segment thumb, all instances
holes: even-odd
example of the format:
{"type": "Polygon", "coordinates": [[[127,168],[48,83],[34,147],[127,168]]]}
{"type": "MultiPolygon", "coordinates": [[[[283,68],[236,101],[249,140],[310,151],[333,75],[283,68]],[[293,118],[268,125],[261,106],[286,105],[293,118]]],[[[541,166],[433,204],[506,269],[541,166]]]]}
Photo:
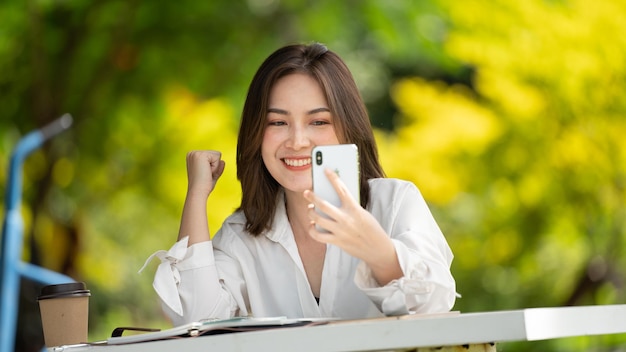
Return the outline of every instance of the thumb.
{"type": "Polygon", "coordinates": [[[220,160],[217,165],[213,172],[213,179],[216,181],[222,175],[225,168],[225,161],[221,160],[220,160]]]}

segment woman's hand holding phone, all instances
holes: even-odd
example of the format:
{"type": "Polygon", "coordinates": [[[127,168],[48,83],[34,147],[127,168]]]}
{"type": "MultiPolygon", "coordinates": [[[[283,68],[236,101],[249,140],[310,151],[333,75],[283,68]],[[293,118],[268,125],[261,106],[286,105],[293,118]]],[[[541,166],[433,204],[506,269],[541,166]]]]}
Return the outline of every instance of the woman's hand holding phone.
{"type": "Polygon", "coordinates": [[[393,243],[375,218],[369,212],[362,208],[359,202],[353,198],[345,184],[335,172],[326,168],[325,173],[338,195],[342,205],[338,207],[321,198],[312,191],[304,191],[304,197],[311,202],[308,213],[312,223],[308,234],[319,242],[336,245],[351,255],[364,261],[371,269],[374,277],[380,285],[384,285],[393,280],[402,276],[402,271],[399,264],[393,243]],[[317,225],[327,231],[319,231],[317,225]],[[323,212],[326,216],[320,215],[318,211],[323,212]]]}

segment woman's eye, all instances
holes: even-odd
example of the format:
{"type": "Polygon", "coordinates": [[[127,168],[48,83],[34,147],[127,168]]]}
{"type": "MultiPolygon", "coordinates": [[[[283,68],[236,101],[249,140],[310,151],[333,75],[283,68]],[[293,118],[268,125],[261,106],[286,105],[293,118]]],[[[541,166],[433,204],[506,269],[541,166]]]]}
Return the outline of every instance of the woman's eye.
{"type": "Polygon", "coordinates": [[[283,121],[270,121],[268,124],[268,125],[273,126],[282,126],[287,124],[283,121]]]}
{"type": "Polygon", "coordinates": [[[315,126],[320,126],[325,125],[330,123],[329,121],[321,120],[317,120],[312,122],[312,124],[315,126]]]}

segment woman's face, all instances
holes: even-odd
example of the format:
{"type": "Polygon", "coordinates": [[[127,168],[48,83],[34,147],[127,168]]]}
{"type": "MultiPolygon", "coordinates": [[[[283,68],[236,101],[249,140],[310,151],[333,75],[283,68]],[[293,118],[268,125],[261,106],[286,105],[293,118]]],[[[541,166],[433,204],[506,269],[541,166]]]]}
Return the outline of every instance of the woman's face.
{"type": "Polygon", "coordinates": [[[334,124],[334,120],[322,90],[316,80],[307,74],[295,73],[281,78],[274,85],[270,93],[265,129],[262,145],[262,156],[264,164],[274,179],[288,192],[301,192],[312,187],[311,164],[311,151],[313,147],[320,145],[339,144],[334,124]]]}

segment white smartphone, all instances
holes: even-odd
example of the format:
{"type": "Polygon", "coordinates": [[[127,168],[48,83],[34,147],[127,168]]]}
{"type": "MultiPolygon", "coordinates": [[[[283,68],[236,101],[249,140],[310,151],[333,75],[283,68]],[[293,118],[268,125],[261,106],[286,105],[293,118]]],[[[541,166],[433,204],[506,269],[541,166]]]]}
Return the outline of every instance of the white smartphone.
{"type": "MultiPolygon", "coordinates": [[[[360,199],[359,159],[357,146],[352,144],[341,144],[337,145],[327,145],[314,147],[312,151],[312,170],[313,192],[318,196],[338,207],[342,205],[338,195],[330,181],[325,174],[323,170],[328,169],[332,170],[339,175],[341,180],[347,187],[352,197],[359,203],[360,199]]],[[[320,214],[325,215],[321,211],[320,214]]]]}

